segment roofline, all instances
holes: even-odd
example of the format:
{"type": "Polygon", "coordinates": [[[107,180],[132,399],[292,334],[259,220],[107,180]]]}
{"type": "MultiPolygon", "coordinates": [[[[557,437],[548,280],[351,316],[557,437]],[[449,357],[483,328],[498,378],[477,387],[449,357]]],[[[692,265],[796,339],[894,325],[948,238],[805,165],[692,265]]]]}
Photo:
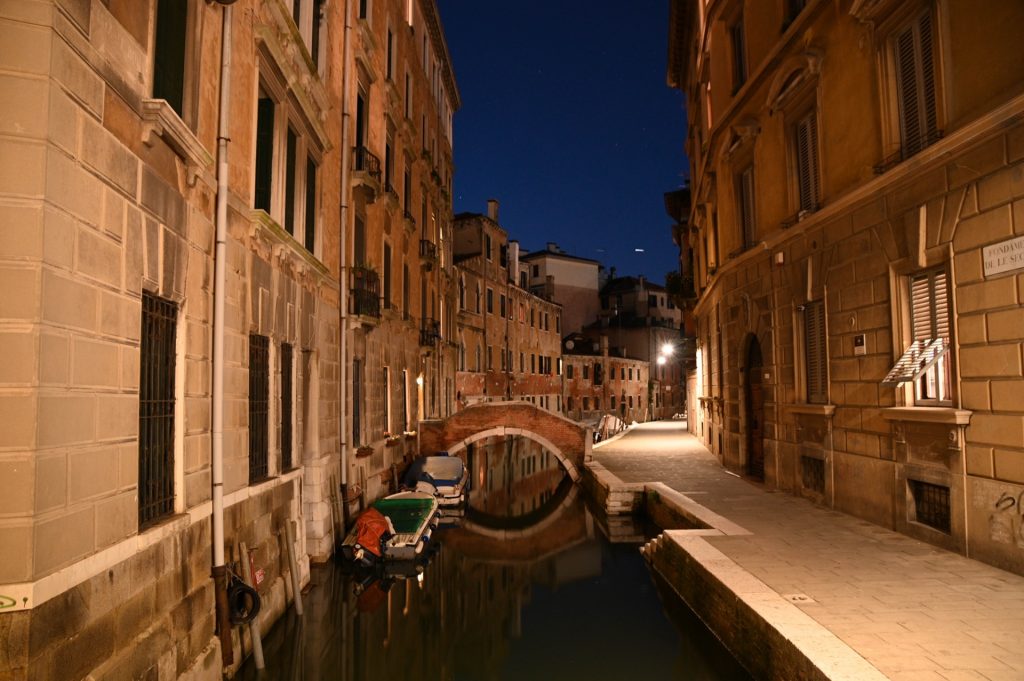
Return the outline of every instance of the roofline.
{"type": "Polygon", "coordinates": [[[461,108],[461,98],[455,78],[452,62],[436,0],[422,0],[421,4],[432,39],[440,48],[443,59],[443,75],[446,84],[453,113],[461,108]]]}
{"type": "Polygon", "coordinates": [[[563,253],[557,253],[545,250],[539,250],[537,251],[531,251],[524,254],[520,255],[520,260],[530,260],[544,256],[557,257],[565,259],[586,262],[601,265],[601,261],[563,253]]]}

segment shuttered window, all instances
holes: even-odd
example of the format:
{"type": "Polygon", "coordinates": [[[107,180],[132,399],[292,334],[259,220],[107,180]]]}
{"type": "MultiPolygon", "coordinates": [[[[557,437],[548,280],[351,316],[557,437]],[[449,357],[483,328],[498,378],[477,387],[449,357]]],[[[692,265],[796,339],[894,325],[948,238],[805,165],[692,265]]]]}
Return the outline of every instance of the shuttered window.
{"type": "Polygon", "coordinates": [[[950,360],[948,352],[950,345],[950,314],[948,284],[948,276],[944,267],[912,275],[909,279],[910,345],[883,381],[883,385],[896,385],[913,380],[915,389],[915,403],[922,404],[950,403],[950,360]]]}
{"type": "Polygon", "coordinates": [[[807,392],[807,402],[815,404],[826,404],[828,400],[828,365],[826,347],[825,307],[822,300],[808,302],[804,310],[804,334],[807,392]]]}
{"type": "Polygon", "coordinates": [[[743,20],[741,17],[729,28],[732,51],[733,63],[733,92],[737,92],[747,79],[747,68],[745,50],[745,34],[743,20]]]}
{"type": "Polygon", "coordinates": [[[812,111],[797,122],[794,132],[795,153],[797,170],[799,205],[799,210],[811,212],[817,209],[819,197],[819,175],[817,127],[816,112],[812,111]]]}
{"type": "Polygon", "coordinates": [[[747,249],[755,243],[754,232],[754,175],[753,167],[751,166],[743,170],[739,175],[737,179],[738,209],[742,229],[743,245],[747,249]]]}
{"type": "Polygon", "coordinates": [[[894,41],[894,61],[895,65],[901,141],[901,156],[907,159],[936,140],[939,135],[937,122],[936,93],[932,15],[927,10],[896,34],[894,41]]]}

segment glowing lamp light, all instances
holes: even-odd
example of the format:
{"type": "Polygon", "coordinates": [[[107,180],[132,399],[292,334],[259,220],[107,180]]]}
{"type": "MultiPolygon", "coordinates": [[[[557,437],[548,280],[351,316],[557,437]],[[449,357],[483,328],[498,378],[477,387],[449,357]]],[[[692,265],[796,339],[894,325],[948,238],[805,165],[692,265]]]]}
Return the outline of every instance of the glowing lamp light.
{"type": "Polygon", "coordinates": [[[660,355],[657,359],[657,363],[658,365],[662,365],[666,364],[667,359],[664,355],[660,355]]]}
{"type": "Polygon", "coordinates": [[[674,352],[674,346],[670,343],[665,343],[661,349],[662,354],[667,356],[671,356],[674,352]]]}
{"type": "Polygon", "coordinates": [[[422,386],[424,382],[423,377],[421,376],[417,376],[416,379],[416,383],[418,386],[422,386]]]}

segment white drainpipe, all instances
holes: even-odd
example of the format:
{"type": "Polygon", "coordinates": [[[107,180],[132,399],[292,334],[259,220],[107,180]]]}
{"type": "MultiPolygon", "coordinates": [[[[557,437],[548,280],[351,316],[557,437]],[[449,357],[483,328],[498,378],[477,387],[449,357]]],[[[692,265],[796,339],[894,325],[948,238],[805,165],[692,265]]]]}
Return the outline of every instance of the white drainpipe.
{"type": "Polygon", "coordinates": [[[339,259],[340,265],[340,319],[341,323],[339,370],[340,388],[339,430],[340,434],[340,479],[341,489],[334,491],[343,495],[341,506],[342,535],[344,535],[346,520],[346,497],[348,486],[348,456],[350,447],[346,437],[351,427],[347,420],[347,412],[349,400],[348,377],[349,360],[348,355],[348,312],[349,290],[347,256],[347,232],[349,220],[349,207],[351,160],[349,91],[351,62],[351,0],[345,0],[343,5],[344,19],[342,90],[341,182],[339,259]]]}
{"type": "Polygon", "coordinates": [[[216,590],[217,619],[222,649],[222,659],[226,667],[234,661],[227,607],[224,537],[223,467],[224,359],[226,252],[228,192],[228,146],[232,35],[232,7],[224,6],[222,17],[222,39],[218,133],[217,182],[216,215],[212,387],[213,394],[212,415],[212,454],[211,458],[212,490],[212,564],[216,590]]]}

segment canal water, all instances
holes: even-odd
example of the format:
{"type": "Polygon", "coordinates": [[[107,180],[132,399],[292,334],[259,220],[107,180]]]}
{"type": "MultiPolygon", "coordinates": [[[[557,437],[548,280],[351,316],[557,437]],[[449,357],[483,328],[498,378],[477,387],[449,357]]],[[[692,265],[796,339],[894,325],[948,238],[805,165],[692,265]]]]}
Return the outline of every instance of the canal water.
{"type": "Polygon", "coordinates": [[[669,587],[649,571],[635,543],[609,543],[598,519],[588,510],[579,487],[573,485],[555,457],[527,439],[494,438],[466,451],[472,486],[464,514],[448,521],[435,535],[438,548],[421,573],[362,582],[337,565],[313,569],[311,588],[304,594],[305,616],[297,619],[291,609],[263,641],[267,667],[261,674],[248,659],[237,679],[364,681],[514,681],[746,679],[750,678],[669,587]]]}

